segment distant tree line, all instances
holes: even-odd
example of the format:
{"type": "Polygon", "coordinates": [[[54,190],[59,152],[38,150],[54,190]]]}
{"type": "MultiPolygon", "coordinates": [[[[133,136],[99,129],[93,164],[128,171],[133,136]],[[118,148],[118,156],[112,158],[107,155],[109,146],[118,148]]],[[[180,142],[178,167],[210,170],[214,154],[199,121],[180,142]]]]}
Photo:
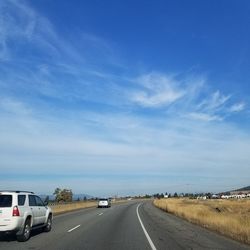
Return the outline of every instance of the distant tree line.
{"type": "MultiPolygon", "coordinates": [[[[152,195],[148,194],[136,196],[130,197],[132,196],[120,197],[121,198],[126,199],[131,198],[135,199],[148,198],[152,198],[152,197],[156,199],[167,198],[179,198],[184,197],[192,199],[196,199],[197,197],[201,197],[206,196],[206,198],[211,199],[213,195],[213,194],[209,192],[207,193],[180,193],[174,192],[173,194],[166,192],[165,194],[163,193],[157,193],[152,195]]],[[[66,189],[56,188],[53,194],[54,196],[55,194],[55,201],[59,203],[62,202],[72,202],[73,200],[73,193],[71,189],[66,189]]],[[[90,200],[95,201],[99,199],[98,197],[91,197],[87,199],[86,195],[82,200],[79,196],[76,200],[77,201],[81,201],[81,200],[85,201],[90,200]]],[[[47,202],[49,201],[49,197],[48,195],[45,199],[46,203],[47,202]]]]}
{"type": "Polygon", "coordinates": [[[168,198],[174,197],[175,198],[180,198],[184,197],[192,199],[197,199],[195,198],[205,196],[209,199],[211,199],[213,194],[214,193],[207,192],[209,193],[180,193],[178,194],[177,192],[173,193],[174,194],[168,193],[166,192],[165,194],[163,193],[160,194],[160,193],[153,194],[153,196],[155,199],[168,198]]]}

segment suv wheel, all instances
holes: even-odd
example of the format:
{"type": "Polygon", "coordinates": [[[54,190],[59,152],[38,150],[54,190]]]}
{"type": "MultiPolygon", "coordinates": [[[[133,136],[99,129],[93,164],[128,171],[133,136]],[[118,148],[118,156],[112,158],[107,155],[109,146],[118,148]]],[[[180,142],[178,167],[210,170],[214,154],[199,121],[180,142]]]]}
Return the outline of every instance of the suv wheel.
{"type": "Polygon", "coordinates": [[[24,228],[23,229],[20,235],[18,233],[17,238],[17,240],[21,242],[27,241],[29,239],[30,235],[31,228],[30,224],[30,220],[28,218],[25,222],[24,228]]]}
{"type": "Polygon", "coordinates": [[[44,227],[44,231],[47,232],[51,231],[52,225],[52,217],[50,214],[49,217],[48,217],[46,226],[44,227]]]}

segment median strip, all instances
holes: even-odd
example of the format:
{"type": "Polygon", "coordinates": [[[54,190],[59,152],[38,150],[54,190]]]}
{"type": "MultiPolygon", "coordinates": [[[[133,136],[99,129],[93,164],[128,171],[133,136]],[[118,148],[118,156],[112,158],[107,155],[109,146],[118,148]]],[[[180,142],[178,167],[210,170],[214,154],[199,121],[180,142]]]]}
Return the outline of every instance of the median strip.
{"type": "Polygon", "coordinates": [[[67,231],[69,233],[76,229],[80,227],[82,225],[78,225],[73,228],[67,231]]]}
{"type": "Polygon", "coordinates": [[[136,212],[137,210],[137,216],[138,218],[144,233],[149,243],[152,250],[157,250],[149,235],[146,230],[140,217],[139,212],[139,207],[141,206],[141,202],[137,207],[136,212]]]}

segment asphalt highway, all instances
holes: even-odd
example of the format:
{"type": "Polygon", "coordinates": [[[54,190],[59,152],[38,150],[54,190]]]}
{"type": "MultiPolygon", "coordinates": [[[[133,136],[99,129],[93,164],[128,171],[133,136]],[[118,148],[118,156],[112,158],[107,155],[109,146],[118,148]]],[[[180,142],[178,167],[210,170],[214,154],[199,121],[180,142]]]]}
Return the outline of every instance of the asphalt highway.
{"type": "Polygon", "coordinates": [[[180,249],[213,249],[227,250],[246,249],[250,250],[250,247],[224,237],[200,227],[189,223],[172,215],[166,213],[154,207],[151,201],[143,202],[131,201],[124,204],[114,205],[110,208],[93,208],[80,210],[61,215],[55,216],[53,222],[53,228],[51,232],[47,233],[37,230],[33,232],[29,241],[23,243],[17,242],[14,236],[0,237],[0,249],[7,250],[32,250],[36,249],[57,250],[126,250],[134,249],[135,250],[159,250],[167,249],[171,250],[180,249]]]}

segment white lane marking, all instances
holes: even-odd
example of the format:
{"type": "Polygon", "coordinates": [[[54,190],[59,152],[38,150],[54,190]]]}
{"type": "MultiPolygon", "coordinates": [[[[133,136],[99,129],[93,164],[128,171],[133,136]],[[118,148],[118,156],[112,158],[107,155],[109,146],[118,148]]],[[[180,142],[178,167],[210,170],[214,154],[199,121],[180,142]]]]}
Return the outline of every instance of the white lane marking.
{"type": "Polygon", "coordinates": [[[104,213],[100,213],[100,214],[97,215],[99,216],[104,215],[102,214],[104,213]]]}
{"type": "Polygon", "coordinates": [[[146,230],[143,224],[139,214],[139,207],[141,206],[141,202],[137,207],[137,216],[138,218],[144,233],[149,243],[152,250],[157,250],[149,235],[146,230]]]}
{"type": "Polygon", "coordinates": [[[67,231],[69,233],[76,229],[80,227],[82,225],[78,225],[73,228],[67,231]]]}

